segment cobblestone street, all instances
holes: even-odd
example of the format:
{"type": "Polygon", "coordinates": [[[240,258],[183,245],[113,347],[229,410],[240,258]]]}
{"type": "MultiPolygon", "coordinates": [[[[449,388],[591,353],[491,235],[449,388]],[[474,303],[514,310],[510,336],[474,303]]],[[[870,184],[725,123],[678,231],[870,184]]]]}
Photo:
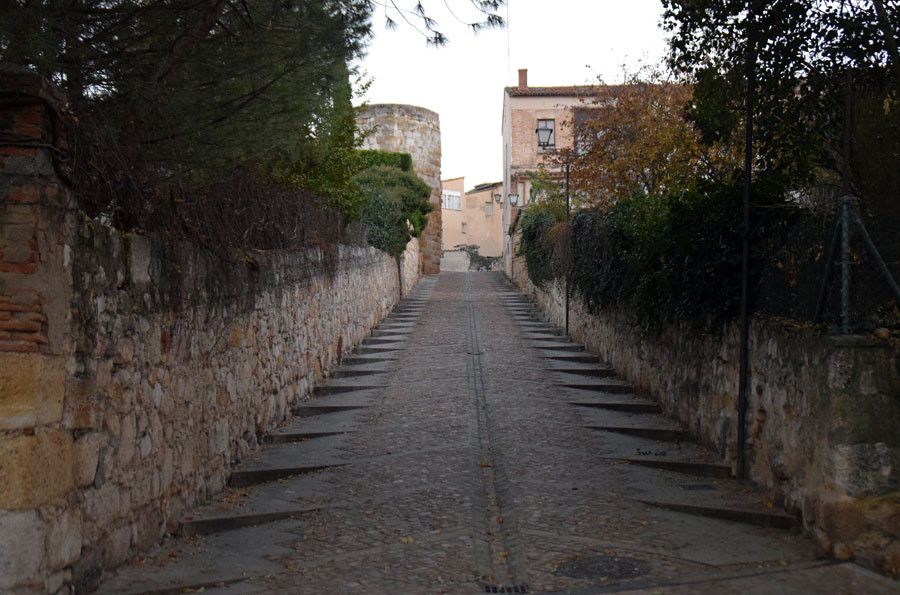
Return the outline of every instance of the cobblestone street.
{"type": "Polygon", "coordinates": [[[226,494],[184,518],[181,532],[139,560],[103,577],[100,593],[180,592],[203,589],[207,593],[558,593],[637,592],[658,593],[896,593],[896,584],[850,563],[818,559],[812,543],[796,529],[796,520],[749,486],[736,482],[718,457],[685,439],[677,425],[658,414],[655,403],[635,395],[613,371],[548,325],[499,273],[446,273],[426,279],[297,411],[296,421],[267,437],[268,445],[234,471],[226,494]]]}

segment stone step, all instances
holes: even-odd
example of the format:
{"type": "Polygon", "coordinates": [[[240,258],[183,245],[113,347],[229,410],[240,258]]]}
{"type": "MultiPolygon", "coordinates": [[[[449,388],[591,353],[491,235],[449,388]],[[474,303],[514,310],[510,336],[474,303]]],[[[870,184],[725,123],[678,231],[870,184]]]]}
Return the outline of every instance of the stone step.
{"type": "Polygon", "coordinates": [[[604,409],[642,414],[658,414],[660,410],[657,403],[648,401],[636,401],[569,401],[568,404],[581,407],[604,409]]]}
{"type": "Polygon", "coordinates": [[[407,339],[410,334],[411,326],[410,329],[405,331],[396,329],[388,329],[374,330],[371,335],[371,337],[383,338],[387,339],[392,338],[399,340],[407,339]]]}
{"type": "Polygon", "coordinates": [[[595,364],[599,362],[599,358],[597,356],[586,353],[582,355],[575,355],[565,354],[546,356],[548,360],[573,363],[591,363],[595,364]]]}
{"type": "Polygon", "coordinates": [[[693,476],[718,478],[722,479],[731,478],[731,467],[720,463],[717,463],[650,458],[646,457],[630,457],[613,459],[631,464],[669,471],[693,476]]]}
{"type": "Polygon", "coordinates": [[[243,470],[238,470],[231,473],[228,480],[229,487],[245,487],[278,480],[280,479],[322,471],[347,465],[349,463],[326,463],[324,464],[316,464],[284,467],[254,468],[243,470]]]}
{"type": "Polygon", "coordinates": [[[648,505],[678,512],[731,521],[752,525],[790,530],[798,528],[800,524],[799,518],[780,509],[774,509],[769,511],[724,507],[707,506],[685,503],[654,500],[637,500],[648,505]]]}
{"type": "Polygon", "coordinates": [[[402,343],[406,338],[405,336],[389,337],[381,336],[379,337],[371,337],[364,340],[362,344],[367,346],[374,345],[398,345],[402,343]]]}
{"type": "Polygon", "coordinates": [[[535,348],[550,351],[582,352],[585,351],[584,347],[579,344],[567,342],[558,342],[554,343],[546,342],[538,342],[539,344],[534,346],[535,348]]]}
{"type": "Polygon", "coordinates": [[[530,340],[540,342],[550,342],[555,343],[557,342],[570,343],[569,339],[562,333],[553,333],[545,331],[535,330],[529,330],[525,332],[525,337],[530,340]]]}
{"type": "Polygon", "coordinates": [[[308,417],[338,412],[365,409],[372,406],[368,404],[335,404],[331,405],[325,404],[319,405],[304,405],[294,408],[294,414],[299,417],[308,417]]]}
{"type": "Polygon", "coordinates": [[[342,394],[360,391],[373,390],[380,390],[386,388],[386,385],[337,385],[333,383],[318,387],[313,390],[313,395],[317,398],[328,395],[342,394]]]}
{"type": "Polygon", "coordinates": [[[342,435],[353,432],[347,431],[285,431],[281,432],[275,432],[268,434],[263,437],[263,442],[270,444],[282,444],[300,442],[318,438],[342,435]]]}
{"type": "Polygon", "coordinates": [[[688,437],[682,430],[678,429],[658,427],[622,426],[589,425],[584,427],[594,430],[618,433],[661,441],[678,442],[685,441],[688,437]]]}
{"type": "Polygon", "coordinates": [[[630,394],[634,391],[632,385],[625,383],[608,382],[578,383],[557,383],[556,386],[572,389],[613,394],[630,394]]]}
{"type": "Polygon", "coordinates": [[[518,325],[521,327],[525,334],[530,335],[543,336],[547,338],[553,338],[558,339],[567,337],[563,331],[552,325],[543,323],[538,323],[530,324],[531,323],[518,325]]]}
{"type": "Polygon", "coordinates": [[[353,354],[366,355],[371,355],[395,352],[400,349],[399,343],[397,346],[386,347],[380,346],[363,346],[357,347],[353,354]]]}
{"type": "Polygon", "coordinates": [[[221,532],[235,530],[247,527],[255,526],[287,519],[298,518],[303,515],[318,511],[321,508],[303,508],[299,509],[252,513],[241,515],[228,515],[198,519],[192,519],[188,517],[180,523],[177,533],[184,537],[209,535],[221,532]]]}
{"type": "Polygon", "coordinates": [[[383,370],[347,370],[338,369],[333,373],[332,378],[338,379],[345,378],[354,378],[363,377],[380,374],[385,374],[389,371],[383,370]]]}
{"type": "Polygon", "coordinates": [[[616,374],[615,370],[611,368],[604,368],[598,367],[594,368],[586,367],[582,368],[570,367],[560,367],[558,368],[552,367],[547,369],[548,371],[566,374],[596,378],[607,378],[614,377],[616,374]]]}
{"type": "Polygon", "coordinates": [[[352,366],[357,365],[364,365],[378,363],[394,362],[398,358],[394,357],[380,357],[364,354],[360,354],[359,356],[353,355],[349,355],[343,358],[341,362],[342,365],[352,366]]]}

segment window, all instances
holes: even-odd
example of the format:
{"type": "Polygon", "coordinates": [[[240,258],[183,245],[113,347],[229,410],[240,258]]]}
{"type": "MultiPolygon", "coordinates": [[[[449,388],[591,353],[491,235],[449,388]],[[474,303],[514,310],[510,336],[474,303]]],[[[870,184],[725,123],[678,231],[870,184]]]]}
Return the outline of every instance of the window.
{"type": "Polygon", "coordinates": [[[547,150],[555,148],[555,119],[537,119],[537,129],[548,129],[551,131],[549,143],[546,148],[539,146],[539,151],[547,150]]]}
{"type": "Polygon", "coordinates": [[[461,195],[460,191],[446,190],[442,190],[442,209],[462,210],[461,195]]]}
{"type": "Polygon", "coordinates": [[[462,222],[461,225],[461,230],[462,234],[467,234],[467,224],[466,222],[462,222]]]}
{"type": "Polygon", "coordinates": [[[493,201],[486,201],[484,205],[484,213],[486,217],[490,217],[493,216],[494,210],[494,205],[493,201]]]}

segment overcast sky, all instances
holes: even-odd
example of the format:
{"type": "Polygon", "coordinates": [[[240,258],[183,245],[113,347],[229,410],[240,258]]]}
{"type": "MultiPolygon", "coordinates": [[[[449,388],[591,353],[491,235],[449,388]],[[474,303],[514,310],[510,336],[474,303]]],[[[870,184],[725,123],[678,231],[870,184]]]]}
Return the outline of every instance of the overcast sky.
{"type": "MultiPolygon", "coordinates": [[[[401,103],[421,106],[439,112],[442,132],[442,179],[465,176],[467,190],[480,183],[502,180],[501,118],[503,87],[516,85],[518,68],[528,68],[530,86],[585,84],[596,82],[599,75],[606,83],[621,83],[624,63],[632,71],[641,63],[659,63],[665,52],[665,34],[658,28],[662,9],[659,0],[510,0],[501,13],[508,18],[506,29],[472,33],[449,13],[443,0],[421,0],[450,41],[444,48],[426,48],[423,37],[394,15],[400,26],[394,31],[385,30],[383,9],[374,15],[374,38],[360,67],[373,81],[363,100],[372,103],[401,103]]],[[[468,0],[446,0],[461,20],[478,19],[468,0]]],[[[396,4],[412,6],[415,0],[399,0],[396,4]]]]}

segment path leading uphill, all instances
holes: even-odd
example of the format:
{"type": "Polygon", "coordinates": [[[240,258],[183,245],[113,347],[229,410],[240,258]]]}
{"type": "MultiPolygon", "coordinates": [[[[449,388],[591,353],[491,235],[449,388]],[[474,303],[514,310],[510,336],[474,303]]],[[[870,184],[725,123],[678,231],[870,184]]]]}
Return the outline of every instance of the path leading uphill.
{"type": "Polygon", "coordinates": [[[762,495],[732,480],[719,459],[687,440],[676,424],[659,415],[654,402],[640,398],[608,368],[540,320],[529,304],[497,273],[446,273],[426,280],[297,412],[297,421],[268,437],[269,446],[232,473],[229,490],[221,499],[185,517],[180,537],[171,539],[140,561],[104,578],[100,593],[175,592],[204,589],[206,593],[582,593],[615,592],[682,593],[896,593],[896,584],[853,565],[815,559],[812,544],[792,529],[796,519],[767,505],[762,495]]]}

